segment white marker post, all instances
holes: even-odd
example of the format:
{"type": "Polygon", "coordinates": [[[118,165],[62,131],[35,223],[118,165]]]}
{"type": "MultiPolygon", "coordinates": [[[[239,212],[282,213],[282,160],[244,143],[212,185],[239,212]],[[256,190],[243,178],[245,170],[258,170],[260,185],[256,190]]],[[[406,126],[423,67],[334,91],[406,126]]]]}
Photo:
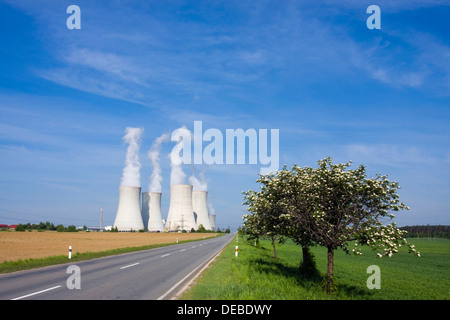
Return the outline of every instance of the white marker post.
{"type": "Polygon", "coordinates": [[[235,251],[235,257],[238,257],[238,246],[236,246],[235,251]]]}
{"type": "Polygon", "coordinates": [[[72,246],[69,246],[69,254],[68,258],[71,259],[72,251],[72,246]]]}

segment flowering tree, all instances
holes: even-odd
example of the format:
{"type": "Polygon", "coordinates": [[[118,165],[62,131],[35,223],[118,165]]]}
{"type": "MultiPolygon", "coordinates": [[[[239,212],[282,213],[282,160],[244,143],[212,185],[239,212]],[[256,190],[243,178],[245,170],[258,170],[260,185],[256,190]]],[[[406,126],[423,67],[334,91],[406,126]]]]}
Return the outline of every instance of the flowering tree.
{"type": "Polygon", "coordinates": [[[315,242],[327,248],[328,261],[326,285],[327,293],[331,293],[333,287],[334,263],[334,251],[339,247],[348,253],[350,252],[349,243],[355,241],[355,248],[350,251],[356,254],[362,254],[359,245],[366,245],[377,251],[378,256],[392,256],[402,244],[409,246],[410,252],[420,255],[407,241],[404,237],[405,232],[397,228],[394,223],[385,226],[386,221],[394,218],[393,212],[409,208],[399,200],[397,192],[399,186],[397,182],[390,182],[387,177],[379,174],[374,178],[367,178],[365,166],[361,165],[354,170],[348,169],[351,163],[341,164],[333,164],[330,157],[318,162],[318,169],[304,168],[295,168],[297,174],[302,180],[302,205],[309,214],[294,215],[296,222],[307,226],[309,233],[315,242]]]}
{"type": "Polygon", "coordinates": [[[318,162],[318,168],[292,166],[292,170],[284,168],[275,174],[263,175],[256,181],[262,183],[261,190],[244,192],[248,211],[253,214],[244,216],[244,225],[250,233],[260,236],[264,234],[289,237],[302,246],[304,258],[303,263],[308,259],[307,250],[310,245],[317,244],[326,247],[328,261],[326,283],[327,293],[331,293],[334,286],[334,252],[338,247],[349,253],[362,254],[361,246],[366,245],[376,251],[379,257],[387,256],[391,257],[401,245],[408,246],[410,252],[420,255],[404,237],[405,232],[397,228],[394,223],[386,224],[386,222],[394,218],[392,212],[410,209],[400,201],[397,192],[399,188],[398,182],[390,182],[387,177],[379,174],[374,178],[367,178],[365,166],[361,165],[353,170],[349,169],[351,163],[341,164],[333,164],[330,157],[318,162]],[[354,243],[354,247],[350,249],[350,243],[354,243]]]}
{"type": "Polygon", "coordinates": [[[314,267],[309,247],[314,244],[308,234],[308,229],[303,225],[298,223],[293,217],[304,213],[303,207],[296,201],[301,193],[299,187],[294,171],[288,170],[285,165],[283,169],[275,173],[270,173],[266,175],[261,175],[257,182],[261,184],[260,191],[255,191],[251,190],[244,192],[244,205],[248,206],[247,210],[252,213],[243,216],[244,221],[243,226],[247,234],[252,238],[258,238],[262,236],[268,236],[271,238],[274,251],[274,257],[277,258],[275,246],[276,241],[280,243],[284,242],[287,236],[302,247],[303,257],[301,268],[305,276],[314,267]]]}
{"type": "Polygon", "coordinates": [[[283,235],[283,230],[285,229],[283,216],[284,210],[281,203],[282,195],[280,188],[281,186],[278,179],[272,174],[261,175],[257,182],[262,183],[261,190],[257,191],[250,190],[246,192],[243,192],[245,201],[244,204],[248,206],[247,210],[251,213],[243,216],[244,221],[243,226],[245,231],[250,237],[256,239],[263,236],[267,236],[270,237],[273,248],[274,258],[277,259],[276,247],[276,242],[281,243],[285,242],[285,237],[283,235]]]}

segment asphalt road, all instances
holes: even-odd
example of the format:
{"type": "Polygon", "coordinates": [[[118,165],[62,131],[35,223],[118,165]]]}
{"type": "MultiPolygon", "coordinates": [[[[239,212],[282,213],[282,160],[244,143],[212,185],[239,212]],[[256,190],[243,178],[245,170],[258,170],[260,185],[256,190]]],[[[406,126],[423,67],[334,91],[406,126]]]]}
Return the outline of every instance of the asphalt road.
{"type": "Polygon", "coordinates": [[[79,262],[5,274],[0,275],[0,300],[7,300],[35,299],[40,300],[102,300],[142,300],[146,299],[155,300],[170,299],[187,281],[201,270],[203,266],[225,246],[233,238],[233,233],[214,238],[137,252],[79,262]]]}

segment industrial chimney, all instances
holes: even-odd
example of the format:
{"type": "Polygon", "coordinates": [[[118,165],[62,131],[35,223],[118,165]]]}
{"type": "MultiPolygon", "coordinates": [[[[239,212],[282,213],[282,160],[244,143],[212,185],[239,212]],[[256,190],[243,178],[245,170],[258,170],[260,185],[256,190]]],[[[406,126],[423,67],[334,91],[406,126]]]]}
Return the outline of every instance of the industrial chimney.
{"type": "Polygon", "coordinates": [[[149,207],[148,230],[150,232],[163,232],[164,230],[164,225],[162,221],[161,206],[161,193],[159,192],[149,192],[149,200],[150,198],[149,207]]]}
{"type": "Polygon", "coordinates": [[[170,231],[174,231],[183,230],[190,231],[192,228],[196,229],[196,225],[193,211],[192,198],[192,192],[193,186],[191,185],[179,184],[175,184],[170,186],[170,200],[169,211],[166,223],[166,230],[170,231]]]}
{"type": "Polygon", "coordinates": [[[140,205],[140,197],[141,187],[124,186],[120,186],[119,191],[119,201],[118,208],[114,225],[120,231],[129,231],[133,230],[136,231],[144,229],[144,226],[141,214],[140,205]]]}
{"type": "Polygon", "coordinates": [[[196,221],[198,228],[201,224],[207,230],[212,230],[210,221],[208,216],[207,199],[207,191],[193,191],[192,195],[193,209],[194,212],[197,216],[197,221],[196,221]]]}

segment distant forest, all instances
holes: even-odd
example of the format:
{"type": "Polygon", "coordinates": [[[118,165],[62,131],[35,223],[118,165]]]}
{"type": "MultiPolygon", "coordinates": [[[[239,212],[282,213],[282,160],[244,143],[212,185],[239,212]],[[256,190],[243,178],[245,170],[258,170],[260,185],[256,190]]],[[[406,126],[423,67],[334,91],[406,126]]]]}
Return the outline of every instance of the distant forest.
{"type": "Polygon", "coordinates": [[[422,225],[417,225],[415,226],[406,226],[399,228],[408,232],[406,236],[409,237],[424,238],[422,237],[435,238],[450,238],[450,225],[428,225],[424,226],[422,225]]]}

